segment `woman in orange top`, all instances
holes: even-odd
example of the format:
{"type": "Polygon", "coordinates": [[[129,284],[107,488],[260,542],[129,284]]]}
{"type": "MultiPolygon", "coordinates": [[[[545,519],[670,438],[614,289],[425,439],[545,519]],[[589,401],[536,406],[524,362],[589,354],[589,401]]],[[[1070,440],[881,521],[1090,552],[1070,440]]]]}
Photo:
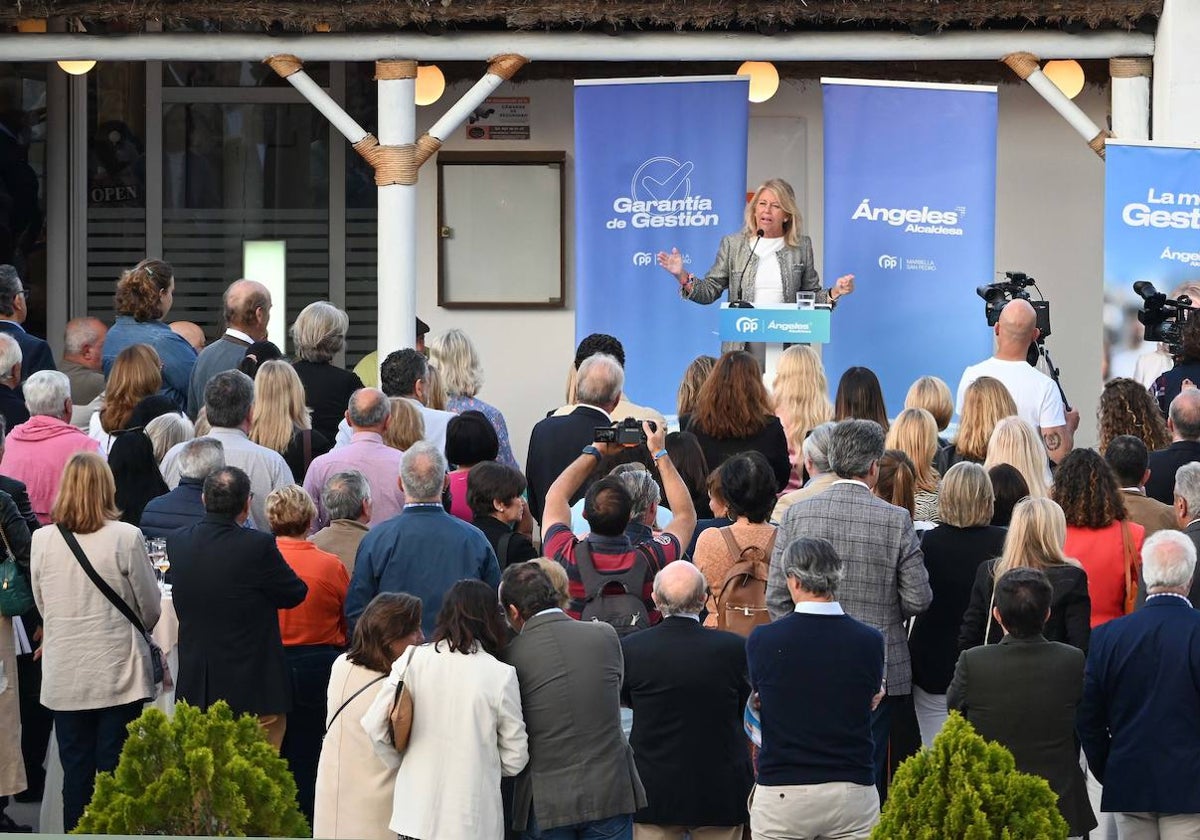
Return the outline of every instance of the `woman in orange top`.
{"type": "Polygon", "coordinates": [[[1130,578],[1135,584],[1140,576],[1140,555],[1144,537],[1144,528],[1128,519],[1122,492],[1109,467],[1098,453],[1090,449],[1078,449],[1067,455],[1056,472],[1051,496],[1063,509],[1067,524],[1064,554],[1077,559],[1087,572],[1091,609],[1091,627],[1096,626],[1125,614],[1126,592],[1126,564],[1130,565],[1130,578]]]}
{"type": "MultiPolygon", "coordinates": [[[[737,454],[722,463],[718,471],[721,491],[727,505],[728,515],[733,521],[727,531],[738,548],[738,554],[753,546],[762,550],[768,565],[776,529],[768,520],[774,508],[777,484],[773,468],[764,455],[756,451],[737,454]]],[[[724,535],[726,528],[709,528],[701,532],[697,540],[693,560],[697,568],[705,575],[710,593],[705,627],[718,627],[717,602],[729,571],[742,557],[732,555],[724,535]]]]}
{"type": "Polygon", "coordinates": [[[312,822],[317,769],[325,726],[327,689],[333,662],[344,650],[347,638],[344,605],[349,583],[348,573],[337,556],[319,549],[305,537],[316,515],[315,504],[300,486],[290,485],[273,490],[266,499],[267,518],[281,554],[292,569],[308,586],[308,594],[299,606],[279,612],[280,630],[292,678],[293,707],[287,718],[287,725],[280,754],[287,760],[296,781],[298,803],[308,819],[312,822]]]}

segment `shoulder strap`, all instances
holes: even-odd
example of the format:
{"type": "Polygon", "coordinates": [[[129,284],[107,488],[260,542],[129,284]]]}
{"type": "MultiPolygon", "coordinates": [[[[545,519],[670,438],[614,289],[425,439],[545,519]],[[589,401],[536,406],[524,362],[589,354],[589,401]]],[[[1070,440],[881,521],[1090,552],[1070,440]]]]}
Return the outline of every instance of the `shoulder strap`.
{"type": "Polygon", "coordinates": [[[83,551],[76,538],[64,525],[58,523],[57,528],[85,572],[97,588],[130,623],[142,634],[146,634],[145,628],[141,621],[132,610],[96,571],[83,551]]]}
{"type": "Polygon", "coordinates": [[[581,577],[585,592],[585,599],[590,602],[597,596],[605,584],[605,581],[595,568],[587,538],[582,538],[575,545],[575,561],[581,577]]]}
{"type": "Polygon", "coordinates": [[[1129,593],[1136,582],[1135,562],[1136,550],[1133,543],[1131,533],[1126,520],[1119,520],[1123,544],[1124,576],[1125,592],[1129,593]]]}
{"type": "Polygon", "coordinates": [[[585,591],[585,601],[590,602],[601,594],[605,586],[611,583],[619,583],[625,588],[627,593],[641,597],[642,587],[647,575],[649,565],[640,545],[634,548],[635,561],[629,568],[619,573],[614,572],[605,574],[601,573],[596,569],[587,540],[583,539],[577,543],[575,557],[585,591]]]}
{"type": "Polygon", "coordinates": [[[302,435],[303,457],[303,463],[306,471],[312,460],[312,429],[302,429],[302,435]]]}
{"type": "Polygon", "coordinates": [[[763,550],[769,564],[769,562],[772,555],[774,547],[779,530],[776,526],[772,531],[771,535],[766,545],[763,550]]]}
{"type": "Polygon", "coordinates": [[[725,526],[717,529],[723,538],[729,553],[734,562],[737,563],[740,555],[741,550],[731,532],[731,526],[725,526]]]}
{"type": "Polygon", "coordinates": [[[345,708],[371,686],[387,678],[388,674],[382,674],[373,679],[361,687],[342,703],[330,719],[326,728],[326,734],[330,731],[333,723],[345,708]]]}

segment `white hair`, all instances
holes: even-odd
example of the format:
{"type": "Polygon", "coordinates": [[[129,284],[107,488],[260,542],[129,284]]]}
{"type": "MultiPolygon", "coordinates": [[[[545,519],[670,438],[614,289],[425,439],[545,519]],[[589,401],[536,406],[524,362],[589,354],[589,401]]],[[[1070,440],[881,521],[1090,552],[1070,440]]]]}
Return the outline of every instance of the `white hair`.
{"type": "Polygon", "coordinates": [[[602,407],[614,404],[619,400],[624,384],[624,371],[618,360],[611,355],[599,353],[589,357],[582,362],[578,369],[576,391],[576,402],[602,407]]]}
{"type": "Polygon", "coordinates": [[[1190,537],[1181,532],[1172,530],[1160,530],[1145,540],[1142,551],[1142,573],[1143,583],[1148,591],[1155,588],[1183,588],[1188,586],[1193,576],[1197,559],[1196,548],[1190,537]]]}
{"type": "Polygon", "coordinates": [[[70,395],[70,382],[67,375],[56,370],[43,370],[35,373],[25,380],[23,387],[27,409],[31,416],[44,415],[60,418],[64,417],[64,409],[70,395]]]}
{"type": "Polygon", "coordinates": [[[408,501],[428,503],[440,500],[447,468],[447,462],[441,449],[431,442],[423,440],[417,442],[404,453],[401,462],[401,479],[404,491],[408,501]]]}
{"type": "MultiPolygon", "coordinates": [[[[12,336],[6,333],[0,333],[0,381],[8,380],[13,367],[23,361],[22,352],[18,343],[12,336]]],[[[16,387],[17,382],[12,382],[12,387],[16,387]]]]}
{"type": "Polygon", "coordinates": [[[1176,471],[1174,487],[1174,495],[1184,499],[1188,507],[1188,515],[1193,517],[1200,513],[1200,463],[1192,462],[1182,466],[1176,471]]]}

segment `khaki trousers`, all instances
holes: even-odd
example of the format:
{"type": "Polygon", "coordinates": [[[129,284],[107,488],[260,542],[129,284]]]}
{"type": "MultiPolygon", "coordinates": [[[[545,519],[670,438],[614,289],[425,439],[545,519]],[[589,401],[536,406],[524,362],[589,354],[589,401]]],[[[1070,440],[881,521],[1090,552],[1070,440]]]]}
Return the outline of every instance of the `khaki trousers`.
{"type": "Polygon", "coordinates": [[[1135,813],[1116,813],[1115,818],[1119,840],[1200,840],[1200,814],[1135,813]]]}
{"type": "Polygon", "coordinates": [[[848,782],[832,782],[823,784],[788,786],[756,786],[751,793],[750,821],[753,840],[807,840],[812,837],[827,840],[867,840],[879,818],[880,809],[878,793],[874,785],[860,785],[848,782]]]}
{"type": "Polygon", "coordinates": [[[697,827],[666,825],[658,825],[634,823],[634,840],[683,840],[686,836],[690,835],[691,840],[742,840],[744,827],[740,825],[731,827],[725,826],[717,826],[697,827]]]}
{"type": "Polygon", "coordinates": [[[259,715],[259,722],[265,736],[275,750],[279,752],[285,735],[287,719],[286,714],[276,714],[274,715],[259,715]]]}

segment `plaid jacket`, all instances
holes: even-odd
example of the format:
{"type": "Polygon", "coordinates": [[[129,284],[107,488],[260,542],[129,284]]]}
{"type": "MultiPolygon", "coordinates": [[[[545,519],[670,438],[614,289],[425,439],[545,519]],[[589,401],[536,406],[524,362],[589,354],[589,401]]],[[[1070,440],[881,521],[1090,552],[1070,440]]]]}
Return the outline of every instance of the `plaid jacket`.
{"type": "Polygon", "coordinates": [[[772,620],[793,611],[782,560],[787,546],[802,536],[829,539],[844,562],[846,570],[836,598],[847,614],[879,630],[886,640],[887,694],[894,695],[911,694],[911,663],[903,621],[928,609],[933,597],[919,544],[908,512],[876,497],[863,485],[840,481],[816,496],[794,504],[785,513],[771,558],[767,600],[772,620]]]}

